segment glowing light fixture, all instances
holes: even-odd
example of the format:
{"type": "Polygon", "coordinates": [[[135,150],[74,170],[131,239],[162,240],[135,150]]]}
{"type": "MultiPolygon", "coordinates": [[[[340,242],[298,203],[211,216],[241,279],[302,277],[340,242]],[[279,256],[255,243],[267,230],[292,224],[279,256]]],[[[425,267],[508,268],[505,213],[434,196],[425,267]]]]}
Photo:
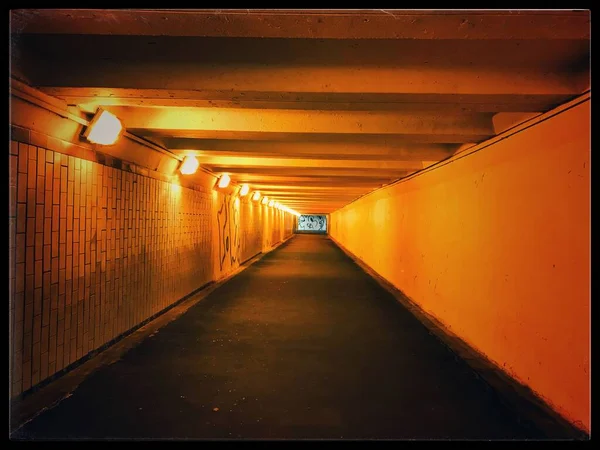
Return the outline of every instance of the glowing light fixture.
{"type": "Polygon", "coordinates": [[[116,142],[123,130],[123,127],[119,119],[111,113],[101,108],[99,108],[89,124],[83,135],[89,142],[104,145],[111,145],[116,142]]]}
{"type": "Polygon", "coordinates": [[[239,194],[241,198],[247,195],[249,191],[249,187],[248,184],[243,184],[241,187],[239,194]]]}
{"type": "Polygon", "coordinates": [[[272,207],[274,203],[274,200],[270,200],[268,204],[269,207],[272,207]]]}
{"type": "Polygon", "coordinates": [[[265,196],[265,198],[264,196],[261,202],[262,205],[263,203],[263,205],[268,203],[269,199],[268,201],[268,197],[265,196]]]}
{"type": "Polygon", "coordinates": [[[229,185],[230,181],[230,179],[229,175],[225,174],[223,174],[220,178],[218,183],[218,187],[221,188],[225,188],[229,185]]]}
{"type": "Polygon", "coordinates": [[[253,201],[257,201],[260,199],[260,195],[261,196],[259,191],[254,191],[252,198],[253,201]]]}
{"type": "Polygon", "coordinates": [[[192,174],[196,172],[199,166],[199,162],[197,158],[196,157],[192,155],[187,155],[189,156],[186,156],[179,169],[182,174],[192,174]]]}

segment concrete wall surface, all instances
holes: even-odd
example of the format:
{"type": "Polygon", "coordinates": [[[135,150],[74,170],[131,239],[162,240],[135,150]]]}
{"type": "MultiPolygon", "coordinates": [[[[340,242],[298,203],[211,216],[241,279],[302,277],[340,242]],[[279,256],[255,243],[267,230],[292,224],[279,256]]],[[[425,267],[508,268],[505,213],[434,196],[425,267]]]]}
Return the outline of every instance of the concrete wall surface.
{"type": "Polygon", "coordinates": [[[558,108],[519,130],[506,132],[506,137],[478,145],[476,151],[467,155],[457,155],[427,170],[368,195],[331,214],[330,233],[334,239],[402,291],[414,302],[517,380],[528,386],[554,409],[574,424],[588,431],[590,426],[590,98],[569,108],[558,108]]]}

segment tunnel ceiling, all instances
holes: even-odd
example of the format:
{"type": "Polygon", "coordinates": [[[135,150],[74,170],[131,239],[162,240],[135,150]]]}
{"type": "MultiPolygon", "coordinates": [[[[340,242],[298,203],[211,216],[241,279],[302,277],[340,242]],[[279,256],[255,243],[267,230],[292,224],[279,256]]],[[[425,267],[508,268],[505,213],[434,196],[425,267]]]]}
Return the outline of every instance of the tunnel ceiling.
{"type": "Polygon", "coordinates": [[[152,141],[177,154],[195,153],[204,167],[217,174],[225,173],[300,212],[328,213],[381,186],[411,174],[452,155],[459,149],[485,140],[523,120],[546,111],[589,90],[590,11],[552,11],[248,10],[157,10],[31,9],[11,11],[12,76],[90,113],[101,105],[121,118],[129,132],[152,141]]]}

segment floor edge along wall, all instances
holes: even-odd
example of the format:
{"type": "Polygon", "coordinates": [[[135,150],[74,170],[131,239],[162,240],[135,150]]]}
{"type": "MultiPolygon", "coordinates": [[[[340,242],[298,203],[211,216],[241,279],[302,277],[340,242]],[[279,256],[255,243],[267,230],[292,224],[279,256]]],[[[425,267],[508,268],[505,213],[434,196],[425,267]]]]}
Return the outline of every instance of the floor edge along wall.
{"type": "Polygon", "coordinates": [[[425,311],[417,304],[362,260],[352,253],[333,237],[327,236],[334,243],[364,271],[373,278],[401,304],[406,308],[454,353],[468,364],[497,394],[506,407],[519,416],[521,421],[528,422],[534,427],[543,430],[549,439],[589,439],[589,435],[586,431],[576,427],[561,416],[549,405],[526,385],[511,377],[496,364],[476,349],[468,344],[433,316],[425,311]]]}
{"type": "Polygon", "coordinates": [[[11,139],[9,153],[9,220],[10,386],[12,399],[31,393],[46,380],[71,369],[78,361],[106,347],[202,287],[235,271],[242,262],[269,250],[292,234],[294,221],[291,214],[251,202],[246,198],[240,200],[214,188],[216,176],[200,171],[190,180],[176,172],[176,161],[166,153],[144,145],[142,141],[125,137],[112,146],[104,147],[86,143],[81,137],[84,119],[55,105],[48,107],[32,88],[26,95],[17,89],[11,89],[11,139]]]}
{"type": "Polygon", "coordinates": [[[119,360],[124,354],[169,323],[183,315],[186,311],[205,298],[221,286],[260,260],[266,255],[288,243],[295,235],[291,234],[269,249],[256,255],[241,263],[237,269],[217,280],[208,283],[197,290],[185,296],[163,310],[94,351],[35,386],[25,393],[13,398],[11,402],[10,431],[12,433],[34,418],[46,409],[58,403],[69,396],[73,390],[96,370],[103,366],[109,365],[119,360]]]}
{"type": "Polygon", "coordinates": [[[589,433],[590,423],[590,98],[588,93],[405,179],[366,195],[331,214],[329,235],[453,333],[513,378],[530,389],[573,425],[589,433]]]}

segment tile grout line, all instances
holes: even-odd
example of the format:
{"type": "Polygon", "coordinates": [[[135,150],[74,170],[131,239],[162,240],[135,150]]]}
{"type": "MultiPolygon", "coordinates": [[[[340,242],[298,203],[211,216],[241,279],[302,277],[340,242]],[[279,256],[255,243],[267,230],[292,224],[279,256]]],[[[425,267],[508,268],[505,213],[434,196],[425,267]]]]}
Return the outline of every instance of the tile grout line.
{"type": "Polygon", "coordinates": [[[261,252],[242,263],[233,271],[224,277],[208,283],[169,306],[145,323],[127,332],[106,348],[81,361],[74,367],[20,400],[13,400],[11,404],[9,434],[11,435],[45,411],[53,408],[70,396],[85,379],[98,369],[116,362],[130,350],[160,329],[184,314],[191,308],[227,282],[275,250],[291,241],[295,235],[292,231],[291,235],[277,243],[265,252],[261,252]],[[14,410],[23,408],[23,410],[16,414],[14,410]]]}

